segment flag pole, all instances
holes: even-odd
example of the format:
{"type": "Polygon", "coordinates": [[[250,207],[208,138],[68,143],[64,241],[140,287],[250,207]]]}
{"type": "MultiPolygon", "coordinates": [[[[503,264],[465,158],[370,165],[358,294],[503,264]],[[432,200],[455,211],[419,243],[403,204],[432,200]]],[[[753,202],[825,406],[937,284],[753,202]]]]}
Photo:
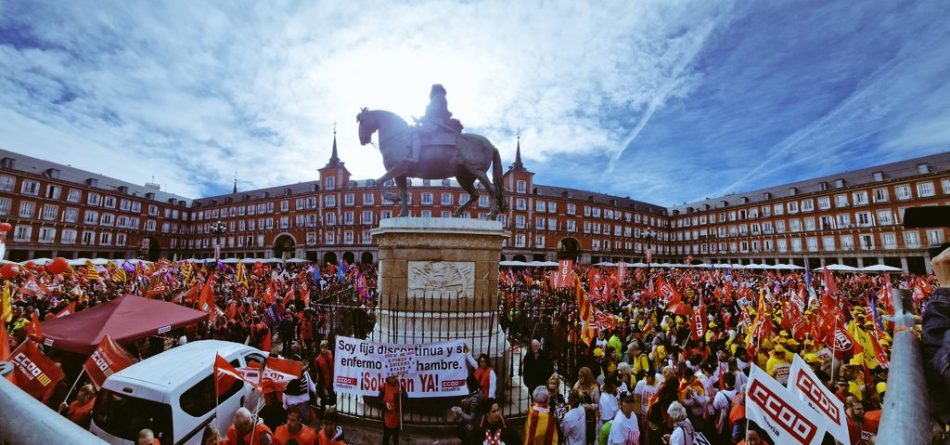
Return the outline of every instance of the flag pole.
{"type": "Polygon", "coordinates": [[[62,403],[66,403],[69,399],[69,398],[85,371],[84,367],[77,376],[77,377],[67,393],[62,403]]]}

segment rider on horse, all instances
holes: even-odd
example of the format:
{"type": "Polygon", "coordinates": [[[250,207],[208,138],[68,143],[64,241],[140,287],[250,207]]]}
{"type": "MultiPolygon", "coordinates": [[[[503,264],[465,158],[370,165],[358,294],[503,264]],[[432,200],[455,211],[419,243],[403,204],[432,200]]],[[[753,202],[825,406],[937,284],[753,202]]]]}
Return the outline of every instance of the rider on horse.
{"type": "Polygon", "coordinates": [[[452,113],[448,110],[446,97],[447,93],[445,88],[440,84],[435,84],[431,86],[430,95],[430,102],[426,109],[425,117],[418,119],[419,124],[413,135],[413,141],[409,159],[410,162],[417,162],[419,157],[419,149],[421,145],[419,139],[422,134],[430,135],[437,133],[461,133],[462,127],[461,122],[457,119],[452,119],[452,113]]]}

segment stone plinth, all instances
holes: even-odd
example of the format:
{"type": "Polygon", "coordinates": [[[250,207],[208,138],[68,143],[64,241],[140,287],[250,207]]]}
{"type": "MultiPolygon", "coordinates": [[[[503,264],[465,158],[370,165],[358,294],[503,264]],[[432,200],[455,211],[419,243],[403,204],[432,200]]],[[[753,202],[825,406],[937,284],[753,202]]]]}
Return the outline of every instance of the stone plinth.
{"type": "Polygon", "coordinates": [[[379,252],[378,286],[380,297],[377,328],[379,332],[378,341],[396,343],[418,343],[457,339],[466,339],[476,355],[484,352],[496,358],[503,356],[506,349],[504,334],[499,327],[496,313],[498,305],[498,270],[502,244],[509,236],[500,222],[457,218],[402,218],[381,219],[379,227],[371,232],[379,252]]]}

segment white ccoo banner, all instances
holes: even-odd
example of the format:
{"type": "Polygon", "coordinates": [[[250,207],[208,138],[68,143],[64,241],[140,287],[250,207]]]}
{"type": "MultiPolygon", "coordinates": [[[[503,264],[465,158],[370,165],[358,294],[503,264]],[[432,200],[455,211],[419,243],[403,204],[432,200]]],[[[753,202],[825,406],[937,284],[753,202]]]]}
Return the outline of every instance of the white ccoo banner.
{"type": "Polygon", "coordinates": [[[469,394],[466,382],[468,372],[464,350],[464,341],[457,340],[435,343],[399,345],[373,342],[340,336],[336,338],[334,361],[334,388],[336,392],[368,396],[378,396],[387,376],[392,375],[398,376],[408,397],[414,398],[460,396],[469,394]]]}
{"type": "Polygon", "coordinates": [[[807,363],[797,354],[795,354],[788,380],[788,389],[805,403],[825,421],[825,428],[840,442],[844,445],[850,445],[850,438],[844,405],[821,381],[814,373],[807,363]]]}
{"type": "Polygon", "coordinates": [[[748,419],[755,422],[769,434],[774,441],[775,445],[819,445],[822,441],[824,436],[823,421],[815,422],[815,416],[809,407],[795,396],[786,388],[759,367],[751,365],[750,379],[747,384],[746,407],[746,414],[748,419]]]}

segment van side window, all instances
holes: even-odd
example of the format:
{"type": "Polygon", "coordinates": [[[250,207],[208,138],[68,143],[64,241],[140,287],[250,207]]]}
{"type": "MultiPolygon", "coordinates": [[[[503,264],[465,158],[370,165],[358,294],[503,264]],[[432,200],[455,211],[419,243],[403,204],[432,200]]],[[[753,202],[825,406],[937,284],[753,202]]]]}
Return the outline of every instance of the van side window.
{"type": "Polygon", "coordinates": [[[264,368],[266,359],[263,355],[256,353],[250,353],[245,356],[245,360],[250,367],[252,363],[259,365],[262,370],[264,368]]]}
{"type": "MultiPolygon", "coordinates": [[[[182,410],[192,416],[197,417],[203,416],[215,408],[215,387],[213,376],[209,375],[183,393],[180,397],[179,402],[182,410]]],[[[220,402],[227,400],[243,388],[243,382],[239,380],[233,380],[230,387],[216,399],[220,402]]]]}

